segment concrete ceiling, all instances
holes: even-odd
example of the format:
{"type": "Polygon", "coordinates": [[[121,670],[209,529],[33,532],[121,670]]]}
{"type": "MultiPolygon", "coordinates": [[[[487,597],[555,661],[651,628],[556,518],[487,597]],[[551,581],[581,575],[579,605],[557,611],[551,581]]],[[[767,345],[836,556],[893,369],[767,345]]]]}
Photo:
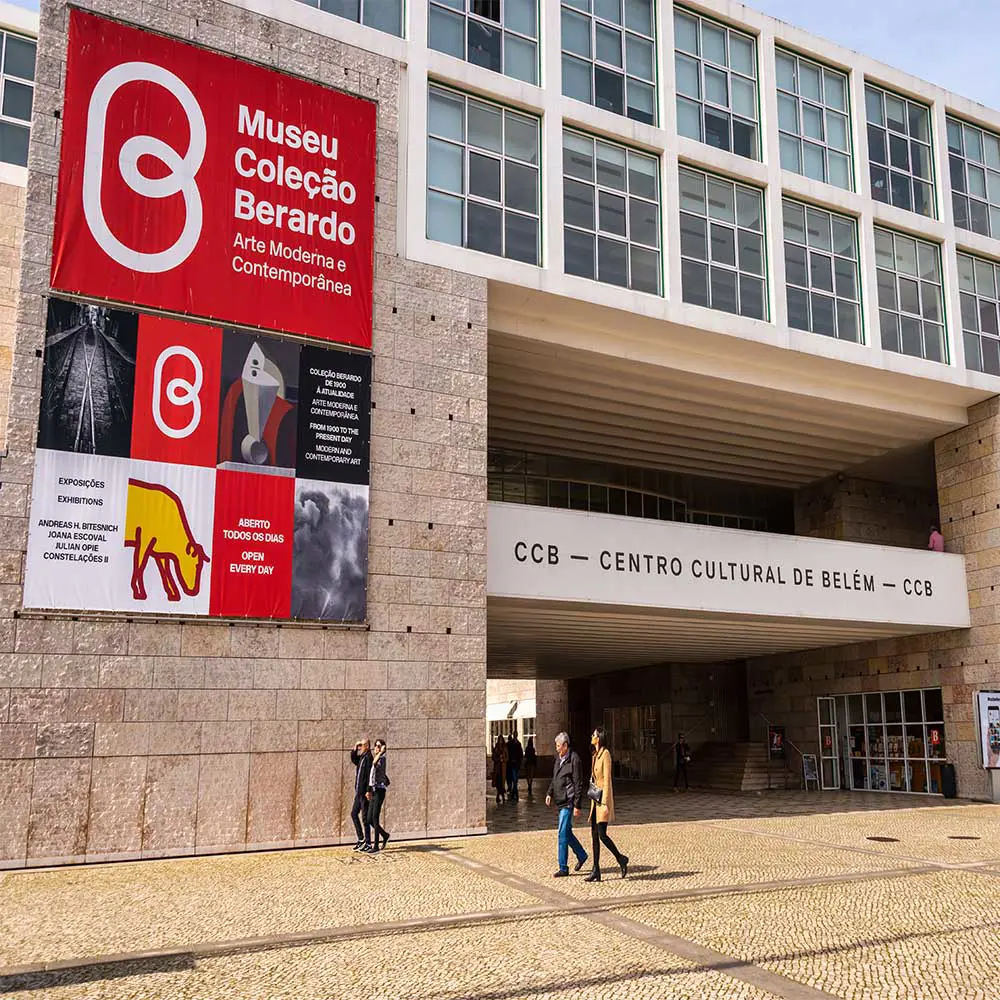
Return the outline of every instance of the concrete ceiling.
{"type": "Polygon", "coordinates": [[[488,624],[488,676],[499,678],[569,678],[664,662],[716,662],[807,649],[827,647],[940,629],[940,625],[923,630],[916,626],[788,619],[641,609],[490,597],[487,602],[488,624]]]}

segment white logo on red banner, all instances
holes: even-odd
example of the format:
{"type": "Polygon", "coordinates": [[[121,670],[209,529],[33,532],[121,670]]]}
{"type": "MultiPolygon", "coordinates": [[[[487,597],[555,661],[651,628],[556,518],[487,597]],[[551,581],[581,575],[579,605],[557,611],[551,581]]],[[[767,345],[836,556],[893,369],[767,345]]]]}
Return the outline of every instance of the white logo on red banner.
{"type": "Polygon", "coordinates": [[[181,345],[174,345],[163,350],[156,359],[153,371],[152,400],[151,409],[154,423],[163,434],[175,440],[187,438],[197,429],[201,421],[202,409],[199,395],[203,384],[204,373],[200,358],[190,349],[181,345]],[[193,381],[177,376],[169,380],[164,391],[162,386],[163,368],[172,357],[184,357],[190,364],[193,371],[193,381]],[[191,407],[191,416],[187,423],[179,428],[173,426],[164,419],[162,408],[163,396],[177,409],[191,407]]]}
{"type": "Polygon", "coordinates": [[[201,197],[195,178],[205,156],[207,133],[204,116],[194,94],[178,76],[160,66],[147,62],[127,62],[108,70],[94,88],[88,108],[83,176],[83,208],[88,227],[100,247],[118,264],[145,273],[164,273],[183,263],[196,247],[202,231],[203,211],[201,197]],[[152,253],[126,246],[111,230],[105,216],[102,195],[105,138],[109,103],[120,88],[133,82],[147,82],[161,86],[175,97],[186,114],[190,131],[189,147],[183,156],[162,140],[149,135],[135,135],[121,146],[117,159],[122,178],[135,193],[150,199],[163,199],[181,193],[185,204],[185,220],[181,234],[170,247],[152,253]],[[160,161],[170,172],[162,178],[147,177],[139,169],[139,161],[144,155],[160,161]]]}

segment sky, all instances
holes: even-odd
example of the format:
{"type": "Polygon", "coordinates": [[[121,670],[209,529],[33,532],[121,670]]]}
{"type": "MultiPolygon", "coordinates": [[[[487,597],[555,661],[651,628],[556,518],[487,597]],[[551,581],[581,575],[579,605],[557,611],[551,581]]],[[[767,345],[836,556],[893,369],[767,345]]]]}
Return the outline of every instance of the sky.
{"type": "Polygon", "coordinates": [[[996,60],[997,39],[1000,35],[1000,2],[996,0],[747,0],[749,6],[850,48],[991,107],[1000,109],[1000,65],[996,60]]]}

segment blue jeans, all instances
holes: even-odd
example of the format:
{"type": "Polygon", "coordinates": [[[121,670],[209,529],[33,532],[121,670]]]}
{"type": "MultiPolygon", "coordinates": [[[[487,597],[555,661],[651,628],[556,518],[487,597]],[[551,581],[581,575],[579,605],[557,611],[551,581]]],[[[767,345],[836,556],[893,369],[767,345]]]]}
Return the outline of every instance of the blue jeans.
{"type": "Polygon", "coordinates": [[[581,865],[587,858],[587,854],[572,830],[573,808],[569,806],[560,809],[559,814],[558,839],[558,865],[560,871],[568,871],[568,852],[571,847],[581,865]]]}
{"type": "Polygon", "coordinates": [[[517,798],[519,778],[519,767],[514,765],[508,765],[507,776],[508,795],[517,798]]]}

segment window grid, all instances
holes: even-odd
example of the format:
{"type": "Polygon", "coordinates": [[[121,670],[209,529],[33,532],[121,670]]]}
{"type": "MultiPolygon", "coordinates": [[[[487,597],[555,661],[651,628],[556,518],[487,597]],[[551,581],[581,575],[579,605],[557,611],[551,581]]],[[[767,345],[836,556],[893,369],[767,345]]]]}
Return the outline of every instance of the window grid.
{"type": "Polygon", "coordinates": [[[429,47],[491,70],[534,84],[538,83],[538,0],[429,0],[428,43],[429,47]]]}
{"type": "Polygon", "coordinates": [[[854,190],[847,75],[786,50],[778,49],[776,55],[780,160],[782,168],[848,190],[854,190]]]}
{"type": "Polygon", "coordinates": [[[432,84],[429,89],[428,114],[427,197],[426,238],[538,265],[540,256],[539,119],[432,84]]]}
{"type": "Polygon", "coordinates": [[[756,38],[677,7],[674,13],[677,104],[677,127],[680,134],[751,159],[760,159],[756,42],[756,38]]]}
{"type": "Polygon", "coordinates": [[[653,0],[563,0],[561,11],[562,91],[564,95],[650,125],[656,125],[656,50],[653,17],[653,0]]]}
{"type": "Polygon", "coordinates": [[[759,189],[691,169],[682,167],[680,171],[680,236],[683,301],[758,319],[767,319],[763,200],[763,192],[759,189]]]}
{"type": "Polygon", "coordinates": [[[967,368],[994,375],[1000,375],[1000,327],[998,323],[998,310],[1000,306],[1000,266],[991,261],[958,252],[957,259],[958,265],[962,324],[967,368]]]}
{"type": "Polygon", "coordinates": [[[660,246],[659,162],[655,157],[566,129],[564,133],[564,233],[565,269],[567,273],[654,294],[661,295],[662,277],[660,246]]]}
{"type": "Polygon", "coordinates": [[[862,342],[862,333],[856,220],[784,198],[783,211],[785,274],[789,326],[807,331],[854,342],[862,342]]]}
{"type": "Polygon", "coordinates": [[[2,49],[2,96],[0,100],[0,161],[22,166],[27,166],[34,87],[36,44],[34,40],[7,32],[0,32],[2,49]]]}
{"type": "Polygon", "coordinates": [[[875,226],[875,239],[880,330],[883,349],[945,363],[948,358],[945,336],[940,250],[938,245],[875,226]]]}
{"type": "Polygon", "coordinates": [[[931,139],[930,108],[869,84],[865,88],[870,179],[873,199],[929,217],[936,218],[931,139]]]}
{"type": "Polygon", "coordinates": [[[297,0],[307,5],[377,29],[399,37],[403,34],[403,0],[297,0]]]}
{"type": "Polygon", "coordinates": [[[960,228],[994,238],[1000,238],[1000,136],[949,116],[947,120],[947,131],[954,223],[960,228]]]}

